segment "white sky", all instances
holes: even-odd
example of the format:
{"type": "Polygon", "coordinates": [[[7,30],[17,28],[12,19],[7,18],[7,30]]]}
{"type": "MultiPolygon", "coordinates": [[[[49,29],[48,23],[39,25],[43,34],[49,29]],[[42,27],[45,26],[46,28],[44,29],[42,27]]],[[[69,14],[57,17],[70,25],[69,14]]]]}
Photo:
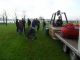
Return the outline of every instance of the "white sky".
{"type": "Polygon", "coordinates": [[[80,8],[79,3],[80,5],[80,0],[0,0],[0,16],[3,14],[4,10],[7,11],[8,18],[14,18],[15,16],[15,11],[18,16],[20,19],[23,15],[23,11],[25,11],[26,18],[29,18],[27,17],[32,18],[36,18],[40,16],[44,17],[45,18],[51,18],[52,13],[56,12],[57,10],[61,10],[62,12],[66,12],[66,13],[68,17],[68,19],[78,19],[76,18],[80,19],[80,8]]]}

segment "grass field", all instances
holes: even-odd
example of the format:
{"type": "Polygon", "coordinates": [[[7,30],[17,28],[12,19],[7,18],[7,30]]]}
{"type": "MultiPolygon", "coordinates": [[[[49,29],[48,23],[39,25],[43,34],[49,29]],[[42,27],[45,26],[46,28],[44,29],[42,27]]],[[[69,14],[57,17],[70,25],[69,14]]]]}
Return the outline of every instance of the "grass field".
{"type": "Polygon", "coordinates": [[[16,32],[16,26],[13,24],[8,24],[8,26],[2,25],[0,25],[0,60],[70,60],[69,56],[62,51],[62,46],[59,40],[53,40],[48,36],[45,34],[45,32],[40,29],[41,30],[37,32],[37,39],[32,41],[31,41],[27,39],[26,38],[24,35],[25,34],[20,34],[16,32]]]}

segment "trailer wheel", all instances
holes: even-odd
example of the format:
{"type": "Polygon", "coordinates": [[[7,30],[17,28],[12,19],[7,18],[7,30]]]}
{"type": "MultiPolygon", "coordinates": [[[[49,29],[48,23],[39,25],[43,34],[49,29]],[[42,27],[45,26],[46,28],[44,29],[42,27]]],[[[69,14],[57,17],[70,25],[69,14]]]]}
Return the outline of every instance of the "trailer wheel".
{"type": "Polygon", "coordinates": [[[70,51],[70,59],[73,60],[78,60],[77,55],[72,51],[70,51]]]}
{"type": "Polygon", "coordinates": [[[64,43],[63,45],[63,50],[65,53],[69,53],[69,49],[64,43]]]}

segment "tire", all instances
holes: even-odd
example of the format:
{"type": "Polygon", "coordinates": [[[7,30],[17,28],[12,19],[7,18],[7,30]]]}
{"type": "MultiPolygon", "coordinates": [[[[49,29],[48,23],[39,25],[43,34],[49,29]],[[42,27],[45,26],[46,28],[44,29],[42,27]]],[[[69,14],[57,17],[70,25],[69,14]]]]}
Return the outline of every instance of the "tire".
{"type": "Polygon", "coordinates": [[[69,49],[64,43],[63,45],[63,52],[68,53],[69,53],[69,49]]]}
{"type": "Polygon", "coordinates": [[[70,59],[73,60],[78,60],[78,56],[72,51],[70,51],[70,59]]]}

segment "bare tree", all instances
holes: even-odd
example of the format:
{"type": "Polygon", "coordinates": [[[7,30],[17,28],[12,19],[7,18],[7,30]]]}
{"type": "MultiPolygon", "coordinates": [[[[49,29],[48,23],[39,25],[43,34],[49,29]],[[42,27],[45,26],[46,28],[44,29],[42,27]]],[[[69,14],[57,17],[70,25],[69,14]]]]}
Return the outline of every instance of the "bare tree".
{"type": "Polygon", "coordinates": [[[5,10],[5,17],[6,23],[5,23],[7,27],[7,22],[8,18],[7,20],[7,14],[5,10]]]}
{"type": "Polygon", "coordinates": [[[5,23],[4,20],[4,15],[2,16],[3,20],[3,25],[5,23]]]}

